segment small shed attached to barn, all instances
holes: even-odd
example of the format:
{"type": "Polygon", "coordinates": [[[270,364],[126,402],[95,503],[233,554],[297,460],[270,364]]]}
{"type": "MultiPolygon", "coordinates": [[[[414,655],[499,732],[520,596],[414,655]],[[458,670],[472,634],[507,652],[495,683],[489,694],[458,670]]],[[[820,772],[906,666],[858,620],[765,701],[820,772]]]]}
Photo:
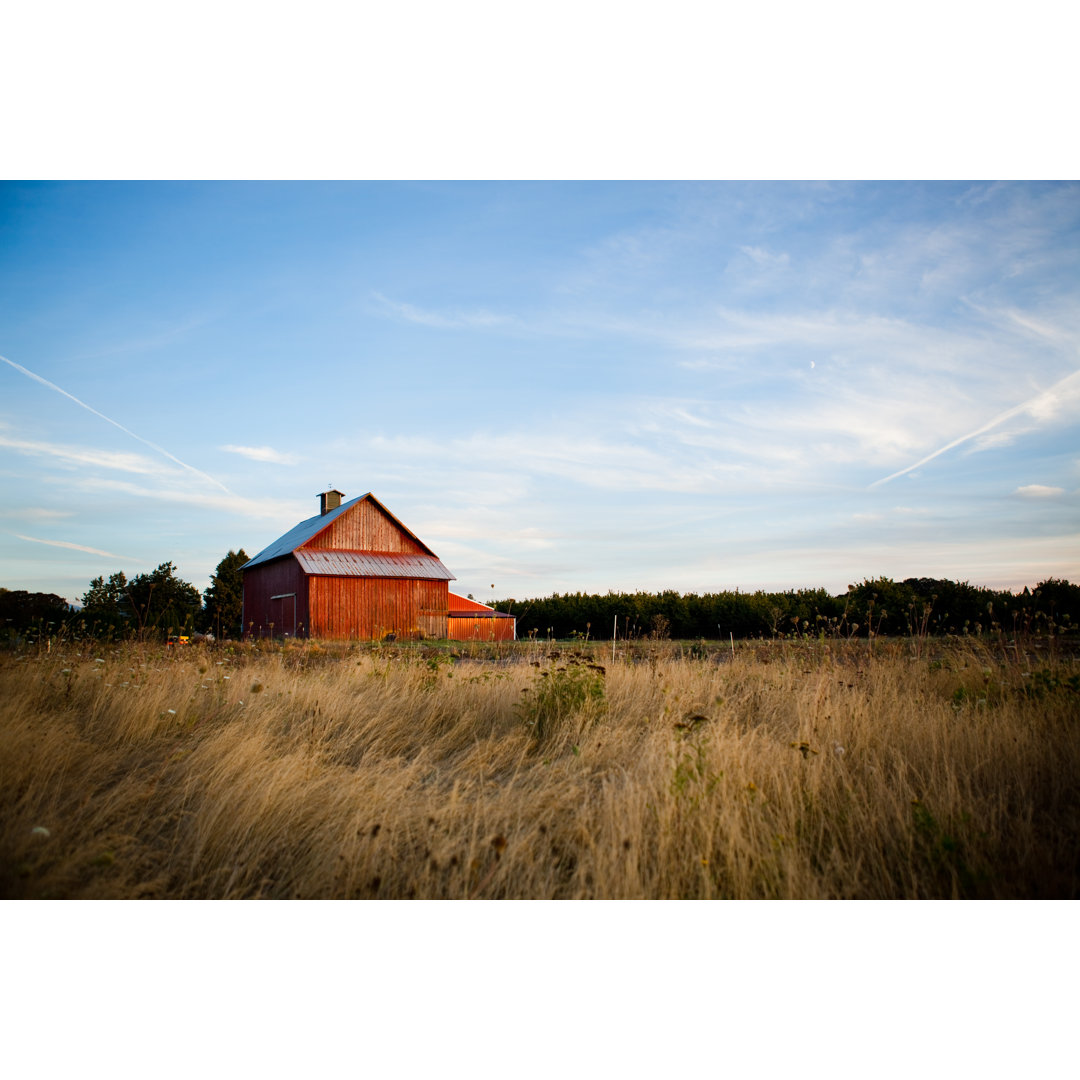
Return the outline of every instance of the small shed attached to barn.
{"type": "Polygon", "coordinates": [[[343,503],[342,493],[334,490],[320,494],[320,514],[298,524],[243,565],[243,623],[245,634],[258,637],[303,636],[333,639],[376,640],[392,635],[404,639],[448,637],[448,582],[455,578],[432,551],[370,493],[343,503]]]}
{"type": "Polygon", "coordinates": [[[468,598],[448,592],[448,637],[455,640],[476,641],[516,641],[516,617],[468,598]]]}

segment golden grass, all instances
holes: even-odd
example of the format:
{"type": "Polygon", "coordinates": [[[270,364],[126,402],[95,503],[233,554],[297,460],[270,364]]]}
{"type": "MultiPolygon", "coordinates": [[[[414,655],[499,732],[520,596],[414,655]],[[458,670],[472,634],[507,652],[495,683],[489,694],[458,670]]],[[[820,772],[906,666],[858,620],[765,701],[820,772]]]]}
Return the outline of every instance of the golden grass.
{"type": "Polygon", "coordinates": [[[687,659],[678,647],[662,645],[610,663],[610,646],[559,654],[523,643],[478,660],[429,649],[234,649],[70,646],[27,655],[0,653],[0,895],[9,898],[821,898],[1076,897],[1080,891],[1080,698],[1075,662],[1015,663],[975,646],[942,646],[934,658],[915,659],[903,644],[806,643],[746,646],[735,655],[687,659]]]}

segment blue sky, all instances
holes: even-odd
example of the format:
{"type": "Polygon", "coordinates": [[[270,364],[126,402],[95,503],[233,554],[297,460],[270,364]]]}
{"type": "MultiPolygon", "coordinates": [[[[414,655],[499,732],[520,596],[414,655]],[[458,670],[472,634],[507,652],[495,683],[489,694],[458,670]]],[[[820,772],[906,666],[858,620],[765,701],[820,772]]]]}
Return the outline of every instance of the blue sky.
{"type": "Polygon", "coordinates": [[[0,585],[79,597],[94,575],[148,570],[169,558],[200,589],[229,548],[255,552],[317,509],[316,494],[331,484],[352,497],[370,490],[430,546],[477,598],[671,588],[686,591],[823,586],[837,592],[863,577],[932,575],[1015,589],[1052,575],[1080,579],[1080,185],[1064,183],[4,183],[0,187],[0,414],[0,585]]]}

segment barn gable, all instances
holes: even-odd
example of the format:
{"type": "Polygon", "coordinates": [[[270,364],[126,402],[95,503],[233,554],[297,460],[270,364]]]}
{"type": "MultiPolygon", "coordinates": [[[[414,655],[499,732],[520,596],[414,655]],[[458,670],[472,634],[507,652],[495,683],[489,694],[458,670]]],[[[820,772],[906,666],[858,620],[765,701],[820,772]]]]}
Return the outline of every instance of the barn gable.
{"type": "Polygon", "coordinates": [[[342,506],[345,513],[337,512],[325,526],[300,545],[307,549],[320,549],[401,554],[420,554],[434,557],[434,553],[370,494],[342,506]]]}

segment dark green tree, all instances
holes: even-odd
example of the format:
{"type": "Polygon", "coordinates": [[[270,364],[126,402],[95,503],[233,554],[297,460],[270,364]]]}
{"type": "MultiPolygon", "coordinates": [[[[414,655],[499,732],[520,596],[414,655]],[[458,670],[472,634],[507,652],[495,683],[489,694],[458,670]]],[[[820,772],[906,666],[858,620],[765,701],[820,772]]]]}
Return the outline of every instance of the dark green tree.
{"type": "Polygon", "coordinates": [[[238,552],[231,551],[219,562],[211,579],[211,584],[204,594],[205,606],[203,620],[206,628],[218,637],[240,637],[242,633],[243,576],[240,569],[249,559],[242,547],[238,552]]]}
{"type": "Polygon", "coordinates": [[[1080,620],[1080,585],[1073,584],[1066,580],[1051,577],[1037,584],[1031,595],[1031,604],[1035,611],[1041,613],[1050,620],[1060,629],[1070,628],[1074,631],[1080,620]]]}
{"type": "Polygon", "coordinates": [[[64,599],[55,594],[0,588],[0,631],[6,630],[21,631],[37,626],[45,630],[51,627],[57,628],[72,617],[73,611],[64,599]]]}
{"type": "Polygon", "coordinates": [[[917,597],[911,586],[903,582],[896,582],[884,575],[875,579],[866,579],[861,584],[849,586],[847,597],[848,603],[847,617],[849,622],[857,622],[860,626],[860,635],[864,636],[871,630],[876,634],[890,634],[901,635],[908,632],[913,613],[917,607],[917,597]]]}
{"type": "Polygon", "coordinates": [[[193,629],[201,614],[202,598],[195,586],[177,577],[172,561],[160,564],[152,573],[136,575],[126,589],[123,609],[130,613],[139,632],[150,630],[181,631],[193,629]]]}
{"type": "Polygon", "coordinates": [[[115,616],[123,614],[126,601],[127,580],[125,574],[121,571],[111,575],[107,581],[100,576],[91,580],[89,589],[81,598],[84,614],[88,616],[115,616]]]}

